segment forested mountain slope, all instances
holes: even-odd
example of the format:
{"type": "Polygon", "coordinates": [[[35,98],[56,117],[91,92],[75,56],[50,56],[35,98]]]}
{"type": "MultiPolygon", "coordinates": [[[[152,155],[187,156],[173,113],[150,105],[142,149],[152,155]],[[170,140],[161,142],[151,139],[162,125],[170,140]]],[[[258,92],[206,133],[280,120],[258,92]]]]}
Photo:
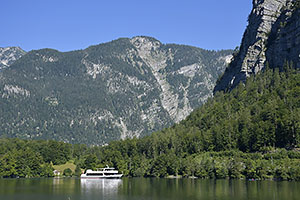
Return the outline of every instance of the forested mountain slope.
{"type": "Polygon", "coordinates": [[[241,84],[229,93],[218,93],[204,105],[195,111],[185,120],[171,127],[142,138],[137,138],[113,141],[106,146],[100,146],[89,147],[85,145],[71,145],[63,142],[51,141],[38,141],[32,140],[28,141],[17,139],[0,139],[0,177],[46,177],[53,176],[53,164],[61,164],[71,159],[75,161],[76,167],[75,175],[80,175],[80,168],[91,169],[108,165],[115,167],[127,176],[146,177],[189,176],[203,178],[232,178],[291,180],[300,180],[300,154],[299,150],[300,136],[300,72],[286,65],[283,72],[267,68],[265,72],[248,79],[245,85],[241,84]]]}
{"type": "Polygon", "coordinates": [[[100,148],[90,156],[98,156],[99,163],[109,163],[121,169],[134,176],[161,176],[174,175],[195,176],[205,178],[239,178],[243,177],[250,178],[266,179],[271,178],[300,180],[299,155],[300,133],[300,72],[286,65],[283,72],[267,68],[265,72],[249,78],[244,85],[242,83],[229,93],[218,93],[205,104],[193,112],[185,120],[171,127],[143,138],[112,142],[108,146],[100,148]]]}
{"type": "Polygon", "coordinates": [[[216,81],[227,65],[231,57],[232,50],[216,51],[211,51],[189,46],[170,44],[163,44],[154,38],[146,37],[136,37],[132,38],[122,38],[108,43],[92,46],[87,49],[63,53],[52,49],[44,49],[29,52],[8,68],[0,72],[0,136],[5,137],[13,137],[37,139],[52,139],[74,143],[83,143],[91,145],[101,145],[113,140],[129,137],[137,137],[144,136],[180,121],[186,117],[192,110],[200,106],[211,96],[216,81]]]}

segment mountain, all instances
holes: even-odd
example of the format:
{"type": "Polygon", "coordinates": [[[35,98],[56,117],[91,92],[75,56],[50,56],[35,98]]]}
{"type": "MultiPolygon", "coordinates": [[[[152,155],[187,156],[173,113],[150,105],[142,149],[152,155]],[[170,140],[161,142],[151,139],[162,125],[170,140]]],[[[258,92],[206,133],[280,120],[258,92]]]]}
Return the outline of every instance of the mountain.
{"type": "Polygon", "coordinates": [[[299,57],[300,53],[300,28],[299,24],[300,16],[300,0],[263,0],[253,0],[253,9],[248,19],[248,25],[243,37],[240,48],[236,51],[232,62],[218,82],[214,90],[215,91],[231,89],[237,86],[240,81],[244,81],[252,74],[256,74],[260,71],[263,70],[267,63],[272,67],[277,67],[281,68],[287,62],[291,62],[296,67],[300,68],[300,61],[299,57]]]}
{"type": "Polygon", "coordinates": [[[19,47],[11,47],[1,48],[0,46],[0,70],[9,66],[15,62],[18,59],[23,56],[26,52],[19,47]]]}
{"type": "Polygon", "coordinates": [[[223,72],[231,58],[232,50],[210,51],[190,46],[171,44],[163,44],[154,38],[146,37],[135,37],[133,38],[122,38],[108,43],[92,46],[87,49],[63,53],[52,49],[43,49],[29,52],[9,67],[0,73],[0,105],[1,109],[0,122],[0,133],[2,137],[13,137],[43,139],[54,139],[74,143],[85,143],[91,145],[101,145],[113,140],[130,137],[140,137],[178,122],[185,118],[193,109],[198,107],[210,97],[218,76],[223,72]]]}

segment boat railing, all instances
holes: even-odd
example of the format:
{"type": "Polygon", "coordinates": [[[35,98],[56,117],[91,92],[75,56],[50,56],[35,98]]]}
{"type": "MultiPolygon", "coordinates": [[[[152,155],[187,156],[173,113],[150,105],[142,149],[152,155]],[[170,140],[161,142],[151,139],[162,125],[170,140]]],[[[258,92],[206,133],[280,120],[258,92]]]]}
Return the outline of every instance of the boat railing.
{"type": "Polygon", "coordinates": [[[104,168],[96,168],[97,171],[108,171],[117,170],[115,168],[109,167],[108,166],[104,168]]]}

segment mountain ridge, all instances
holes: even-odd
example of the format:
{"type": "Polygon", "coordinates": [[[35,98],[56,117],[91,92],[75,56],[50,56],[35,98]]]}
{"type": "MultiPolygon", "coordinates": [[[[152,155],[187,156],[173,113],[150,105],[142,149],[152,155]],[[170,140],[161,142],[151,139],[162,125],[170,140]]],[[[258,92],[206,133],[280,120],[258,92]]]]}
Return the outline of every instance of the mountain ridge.
{"type": "Polygon", "coordinates": [[[23,56],[26,52],[24,50],[19,47],[0,47],[0,70],[8,67],[12,64],[18,59],[23,56]]]}
{"type": "Polygon", "coordinates": [[[73,143],[81,143],[101,145],[112,140],[146,135],[184,119],[192,110],[200,105],[212,96],[212,90],[217,78],[227,65],[226,61],[231,57],[232,50],[216,51],[210,51],[185,45],[164,44],[153,38],[139,36],[132,38],[123,38],[106,43],[92,46],[85,49],[67,52],[61,52],[51,49],[34,50],[29,52],[8,68],[2,71],[0,75],[0,102],[5,114],[0,117],[1,125],[0,130],[1,136],[43,139],[55,139],[73,143]],[[28,108],[25,108],[24,104],[28,104],[28,108]]]}

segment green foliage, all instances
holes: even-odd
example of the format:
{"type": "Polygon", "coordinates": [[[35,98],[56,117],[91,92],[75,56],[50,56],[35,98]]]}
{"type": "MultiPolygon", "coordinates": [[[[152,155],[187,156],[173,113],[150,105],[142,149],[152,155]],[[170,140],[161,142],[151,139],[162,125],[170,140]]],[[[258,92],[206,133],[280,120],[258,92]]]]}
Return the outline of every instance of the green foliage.
{"type": "Polygon", "coordinates": [[[53,163],[59,163],[63,164],[66,160],[74,156],[71,152],[72,145],[60,142],[52,141],[34,141],[15,139],[0,139],[0,177],[8,178],[18,177],[22,178],[24,177],[28,178],[33,177],[53,177],[53,163]]]}
{"type": "Polygon", "coordinates": [[[52,161],[54,165],[57,165],[66,163],[71,157],[71,145],[66,143],[60,142],[58,142],[50,140],[51,141],[48,141],[42,146],[40,150],[45,162],[49,162],[52,161]]]}
{"type": "Polygon", "coordinates": [[[80,176],[82,173],[81,169],[79,165],[76,165],[76,167],[74,173],[75,176],[80,177],[80,176]]]}
{"type": "Polygon", "coordinates": [[[0,162],[0,170],[1,168],[0,175],[2,177],[17,177],[17,172],[15,168],[16,168],[16,162],[14,153],[8,152],[1,157],[0,162]]]}
{"type": "Polygon", "coordinates": [[[54,172],[53,172],[54,170],[53,165],[50,163],[46,163],[42,165],[42,167],[40,175],[42,177],[54,177],[54,172]]]}
{"type": "Polygon", "coordinates": [[[27,149],[22,149],[16,152],[16,166],[15,168],[19,177],[38,177],[42,170],[41,162],[42,164],[42,158],[39,153],[35,152],[31,149],[29,148],[25,148],[27,149]]]}
{"type": "Polygon", "coordinates": [[[73,175],[71,174],[73,174],[71,169],[69,168],[68,168],[63,171],[63,175],[69,177],[73,175]]]}
{"type": "Polygon", "coordinates": [[[299,95],[300,75],[297,70],[289,69],[281,73],[277,70],[266,69],[265,72],[252,77],[247,81],[245,85],[240,85],[230,93],[217,93],[214,98],[197,110],[192,113],[188,118],[181,123],[184,127],[185,132],[190,132],[191,129],[196,129],[200,133],[205,134],[209,140],[206,140],[206,146],[204,150],[211,148],[216,151],[224,150],[237,149],[248,152],[253,151],[261,151],[267,147],[293,148],[298,146],[299,142],[298,140],[300,132],[299,125],[300,121],[299,114],[300,114],[299,95]]]}
{"type": "Polygon", "coordinates": [[[95,169],[97,165],[97,158],[95,154],[91,154],[87,155],[87,156],[84,162],[84,168],[89,169],[95,169]]]}

